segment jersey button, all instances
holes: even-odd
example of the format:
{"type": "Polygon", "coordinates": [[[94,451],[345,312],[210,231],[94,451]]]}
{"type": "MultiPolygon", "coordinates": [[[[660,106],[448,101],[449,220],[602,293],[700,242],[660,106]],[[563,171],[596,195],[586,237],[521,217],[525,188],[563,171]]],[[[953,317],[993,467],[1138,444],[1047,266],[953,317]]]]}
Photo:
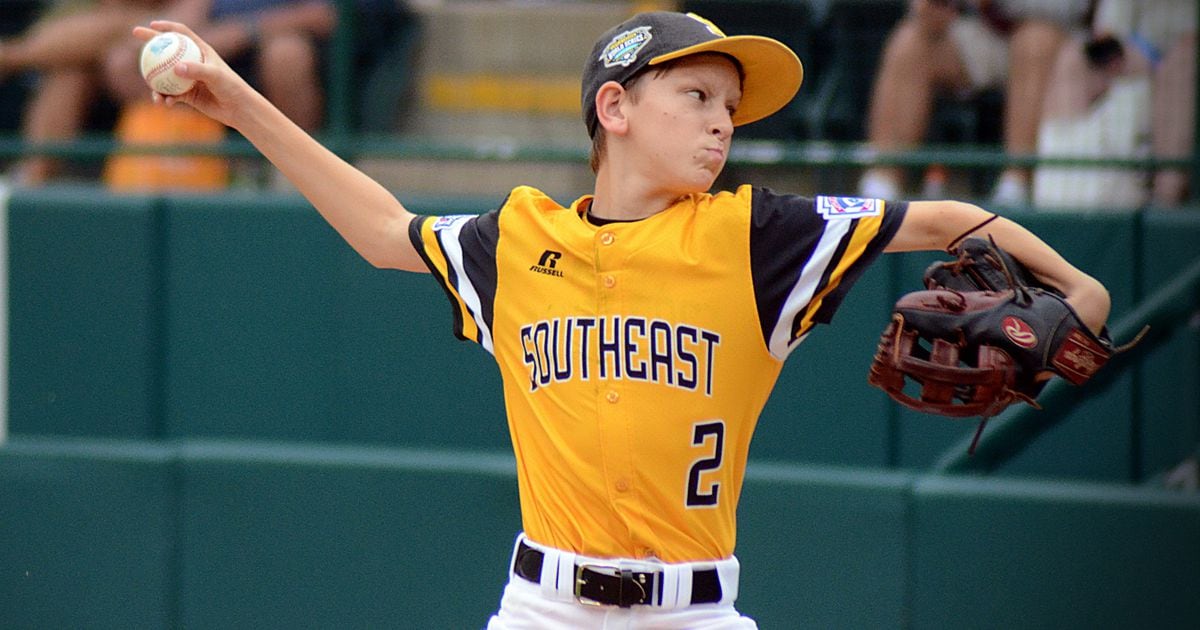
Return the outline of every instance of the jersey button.
{"type": "Polygon", "coordinates": [[[613,390],[606,392],[605,399],[610,403],[616,404],[615,403],[619,402],[620,396],[618,392],[613,390]]]}
{"type": "Polygon", "coordinates": [[[615,240],[615,236],[610,232],[605,232],[600,235],[600,240],[601,244],[606,245],[611,245],[615,240]]]}
{"type": "Polygon", "coordinates": [[[621,478],[615,481],[615,489],[619,492],[627,492],[630,488],[630,484],[628,480],[624,478],[621,478]]]}
{"type": "Polygon", "coordinates": [[[613,288],[616,284],[616,280],[614,276],[610,275],[606,275],[603,279],[603,283],[604,287],[609,288],[613,288]]]}

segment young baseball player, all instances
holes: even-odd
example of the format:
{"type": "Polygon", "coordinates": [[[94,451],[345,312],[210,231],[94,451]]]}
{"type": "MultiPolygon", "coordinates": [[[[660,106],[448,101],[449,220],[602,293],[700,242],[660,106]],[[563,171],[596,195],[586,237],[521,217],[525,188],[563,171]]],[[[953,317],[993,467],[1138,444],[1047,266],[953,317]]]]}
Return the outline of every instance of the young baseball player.
{"type": "MultiPolygon", "coordinates": [[[[660,12],[637,15],[599,38],[582,74],[583,117],[594,144],[595,191],[565,206],[530,187],[515,187],[498,209],[478,216],[414,216],[384,188],[322,147],[239,78],[207,47],[207,61],[178,69],[200,86],[180,97],[154,99],[188,104],[241,132],[282,171],[356,250],[375,267],[433,273],[454,307],[454,333],[483,346],[499,364],[518,475],[524,531],[516,541],[508,586],[489,628],[750,628],[756,625],[734,609],[740,567],[734,554],[735,516],[752,432],[785,359],[820,323],[828,323],[855,280],[881,252],[942,248],[981,226],[1044,281],[1062,289],[1090,327],[1098,330],[1108,316],[1107,291],[1022,227],[967,204],[785,195],[747,185],[710,195],[709,190],[726,161],[735,127],[768,116],[791,100],[802,79],[801,63],[787,47],[769,38],[724,36],[716,26],[694,15],[660,12]]],[[[191,33],[181,23],[155,22],[134,32],[143,40],[164,29],[191,33]]]]}

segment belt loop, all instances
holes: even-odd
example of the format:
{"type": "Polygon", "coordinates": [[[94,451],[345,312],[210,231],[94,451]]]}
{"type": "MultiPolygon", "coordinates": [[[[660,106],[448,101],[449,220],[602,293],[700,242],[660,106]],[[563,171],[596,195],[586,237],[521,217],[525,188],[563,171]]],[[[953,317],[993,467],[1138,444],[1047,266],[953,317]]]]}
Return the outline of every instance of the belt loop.
{"type": "Polygon", "coordinates": [[[722,597],[719,604],[733,604],[738,595],[739,587],[740,564],[735,555],[729,558],[716,563],[716,567],[722,591],[722,597]]]}
{"type": "Polygon", "coordinates": [[[577,556],[573,552],[556,551],[557,571],[556,581],[553,587],[557,595],[556,599],[574,601],[575,597],[576,562],[577,556]]]}
{"type": "Polygon", "coordinates": [[[542,565],[539,584],[543,596],[553,599],[557,599],[557,591],[556,591],[558,567],[557,560],[558,552],[549,548],[543,549],[539,548],[538,550],[543,552],[542,565]]]}
{"type": "Polygon", "coordinates": [[[515,570],[518,552],[522,543],[525,539],[524,533],[522,532],[517,536],[513,546],[513,550],[509,565],[509,575],[510,579],[516,577],[515,570]]]}
{"type": "Polygon", "coordinates": [[[686,607],[690,605],[693,586],[693,567],[689,565],[679,566],[677,585],[676,607],[681,608],[686,607]]]}
{"type": "Polygon", "coordinates": [[[662,583],[660,587],[659,604],[665,609],[673,609],[679,607],[679,588],[680,574],[684,571],[678,566],[668,564],[663,566],[661,575],[662,583]]]}

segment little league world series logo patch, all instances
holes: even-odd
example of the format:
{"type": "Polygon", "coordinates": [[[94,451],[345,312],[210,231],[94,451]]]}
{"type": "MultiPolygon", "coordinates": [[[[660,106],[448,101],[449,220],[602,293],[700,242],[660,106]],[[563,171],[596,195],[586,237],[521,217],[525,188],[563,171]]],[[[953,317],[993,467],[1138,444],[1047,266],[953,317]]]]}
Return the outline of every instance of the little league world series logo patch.
{"type": "Polygon", "coordinates": [[[638,53],[652,38],[651,27],[643,26],[617,35],[603,50],[599,59],[605,66],[610,68],[618,65],[627,67],[635,61],[638,53]]]}
{"type": "Polygon", "coordinates": [[[448,229],[452,227],[459,222],[467,220],[476,215],[467,215],[449,215],[438,217],[432,225],[432,230],[436,232],[448,229]]]}
{"type": "Polygon", "coordinates": [[[837,197],[817,196],[816,201],[816,209],[826,220],[846,218],[854,218],[868,216],[878,216],[884,208],[884,200],[853,197],[837,197]]]}

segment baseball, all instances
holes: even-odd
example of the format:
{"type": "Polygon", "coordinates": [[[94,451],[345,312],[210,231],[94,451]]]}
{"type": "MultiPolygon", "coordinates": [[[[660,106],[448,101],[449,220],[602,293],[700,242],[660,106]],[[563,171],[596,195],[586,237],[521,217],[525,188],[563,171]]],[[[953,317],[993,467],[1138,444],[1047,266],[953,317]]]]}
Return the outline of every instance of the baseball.
{"type": "Polygon", "coordinates": [[[182,61],[203,62],[204,54],[195,41],[183,34],[172,32],[166,32],[154,37],[143,46],[140,57],[140,71],[149,87],[159,93],[166,95],[181,95],[192,88],[194,81],[180,77],[175,73],[175,66],[182,61]]]}

